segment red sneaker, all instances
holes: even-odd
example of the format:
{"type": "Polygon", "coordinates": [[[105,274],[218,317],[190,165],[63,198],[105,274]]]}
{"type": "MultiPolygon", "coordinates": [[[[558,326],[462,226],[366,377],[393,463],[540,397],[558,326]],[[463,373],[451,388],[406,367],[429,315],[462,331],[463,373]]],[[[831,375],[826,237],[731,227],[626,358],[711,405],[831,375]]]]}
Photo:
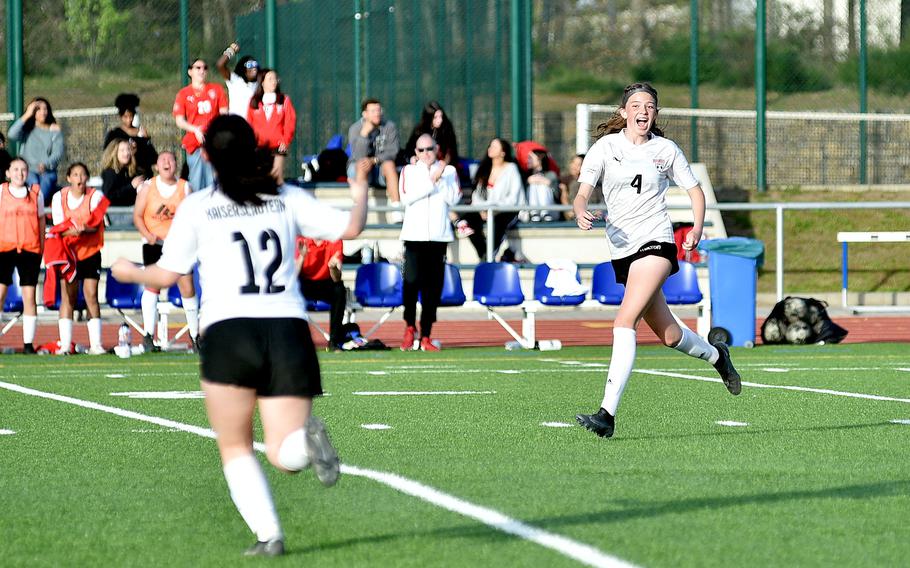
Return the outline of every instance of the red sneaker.
{"type": "Polygon", "coordinates": [[[420,341],[420,351],[437,352],[441,349],[435,345],[429,337],[422,337],[420,341]]]}
{"type": "Polygon", "coordinates": [[[404,335],[400,348],[403,351],[409,351],[414,350],[414,342],[417,330],[415,326],[407,326],[404,335]]]}

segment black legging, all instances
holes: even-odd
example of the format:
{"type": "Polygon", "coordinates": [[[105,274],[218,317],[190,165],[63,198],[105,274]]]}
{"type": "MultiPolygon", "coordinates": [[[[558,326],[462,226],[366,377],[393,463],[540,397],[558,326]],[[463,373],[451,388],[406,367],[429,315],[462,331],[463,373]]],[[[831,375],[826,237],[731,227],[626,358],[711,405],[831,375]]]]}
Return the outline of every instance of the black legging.
{"type": "Polygon", "coordinates": [[[319,300],[330,304],[330,344],[338,345],[346,341],[341,332],[347,297],[347,291],[342,281],[336,282],[330,278],[322,280],[312,280],[300,278],[301,291],[304,297],[309,300],[319,300]]]}
{"type": "MultiPolygon", "coordinates": [[[[479,212],[467,212],[462,217],[475,232],[468,238],[474,247],[481,262],[486,261],[486,252],[487,246],[485,232],[486,223],[481,217],[479,212]]],[[[507,231],[517,217],[518,212],[503,212],[494,214],[493,221],[493,254],[494,260],[507,231]]]]}
{"type": "Polygon", "coordinates": [[[437,309],[440,301],[444,280],[445,256],[448,243],[431,241],[404,241],[403,288],[404,320],[408,326],[416,326],[416,306],[419,294],[421,298],[420,337],[430,337],[433,324],[436,320],[437,309]]]}

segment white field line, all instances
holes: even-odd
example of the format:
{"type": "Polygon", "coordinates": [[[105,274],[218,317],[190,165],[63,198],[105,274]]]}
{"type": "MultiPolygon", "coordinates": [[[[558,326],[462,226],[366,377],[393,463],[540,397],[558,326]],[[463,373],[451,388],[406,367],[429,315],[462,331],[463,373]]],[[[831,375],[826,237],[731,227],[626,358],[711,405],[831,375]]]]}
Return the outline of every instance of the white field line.
{"type": "Polygon", "coordinates": [[[362,396],[421,396],[444,395],[479,395],[496,394],[496,391],[356,391],[351,394],[362,396]]]}
{"type": "MultiPolygon", "coordinates": [[[[589,545],[532,526],[511,518],[497,511],[468,502],[413,480],[391,473],[376,471],[343,464],[340,469],[345,474],[368,478],[401,492],[466,517],[474,519],[495,529],[540,545],[588,566],[613,568],[636,566],[623,560],[605,553],[589,545]]],[[[213,430],[204,428],[71,397],[37,390],[10,383],[0,382],[0,388],[28,395],[57,401],[178,430],[212,439],[217,438],[213,430]]],[[[253,445],[258,452],[265,452],[264,444],[257,442],[253,445]]]]}
{"type": "MultiPolygon", "coordinates": [[[[787,385],[773,385],[743,381],[741,385],[756,388],[776,389],[825,394],[853,398],[883,401],[890,401],[906,403],[910,403],[910,399],[897,398],[878,395],[833,390],[816,388],[787,385]]],[[[700,381],[722,383],[721,379],[704,377],[663,371],[641,370],[636,370],[633,372],[644,374],[677,378],[700,381]]]]}

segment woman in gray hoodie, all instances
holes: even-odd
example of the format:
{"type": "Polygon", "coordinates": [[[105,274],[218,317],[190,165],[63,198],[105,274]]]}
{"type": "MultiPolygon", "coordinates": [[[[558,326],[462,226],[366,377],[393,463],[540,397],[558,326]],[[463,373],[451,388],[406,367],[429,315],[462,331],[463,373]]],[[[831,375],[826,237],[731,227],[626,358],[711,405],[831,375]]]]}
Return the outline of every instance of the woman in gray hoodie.
{"type": "Polygon", "coordinates": [[[57,169],[64,156],[64,140],[63,133],[53,114],[50,103],[44,97],[36,97],[30,102],[25,111],[10,127],[8,133],[10,140],[20,141],[19,156],[27,162],[29,169],[28,186],[35,184],[39,185],[46,206],[50,203],[53,193],[57,191],[57,169]]]}

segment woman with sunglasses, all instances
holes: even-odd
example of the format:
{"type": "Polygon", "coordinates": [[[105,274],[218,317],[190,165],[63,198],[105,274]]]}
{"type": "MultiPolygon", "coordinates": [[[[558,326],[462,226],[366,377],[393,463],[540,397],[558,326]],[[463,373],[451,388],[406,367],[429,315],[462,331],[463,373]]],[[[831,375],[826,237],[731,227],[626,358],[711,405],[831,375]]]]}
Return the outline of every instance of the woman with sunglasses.
{"type": "Polygon", "coordinates": [[[221,85],[207,82],[208,66],[204,60],[196,59],[188,66],[187,73],[191,80],[190,84],[180,90],[177,94],[172,111],[177,127],[186,132],[182,140],[182,146],[186,151],[189,170],[189,182],[194,189],[200,190],[210,187],[214,180],[212,168],[202,156],[202,146],[205,140],[205,132],[209,124],[215,117],[228,112],[228,100],[221,85]]]}
{"type": "Polygon", "coordinates": [[[234,114],[246,118],[251,98],[255,93],[259,84],[259,78],[260,66],[258,61],[250,55],[240,56],[232,71],[227,67],[228,63],[239,51],[239,45],[235,42],[230,44],[216,62],[216,67],[225,82],[228,91],[229,107],[230,114],[234,114]]]}

